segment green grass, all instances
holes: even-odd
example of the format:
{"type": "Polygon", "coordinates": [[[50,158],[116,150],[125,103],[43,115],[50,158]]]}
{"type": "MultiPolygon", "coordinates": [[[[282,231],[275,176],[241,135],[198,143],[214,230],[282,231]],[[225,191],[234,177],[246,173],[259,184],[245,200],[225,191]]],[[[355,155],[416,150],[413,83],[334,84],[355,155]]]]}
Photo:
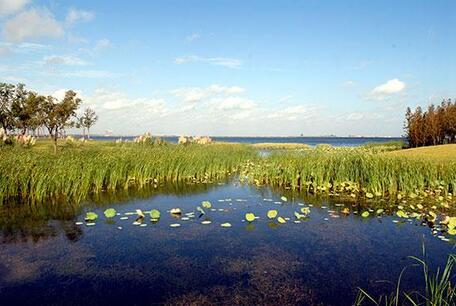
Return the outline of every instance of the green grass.
{"type": "Polygon", "coordinates": [[[387,153],[388,156],[392,156],[403,157],[416,160],[430,161],[434,162],[447,163],[456,162],[456,144],[446,144],[448,145],[443,145],[424,147],[407,149],[398,151],[391,152],[387,153]]]}
{"type": "Polygon", "coordinates": [[[436,163],[429,160],[425,160],[392,155],[384,153],[376,153],[364,148],[357,149],[340,149],[327,151],[319,150],[312,150],[300,152],[288,152],[274,153],[256,164],[251,164],[245,171],[251,181],[258,185],[266,184],[314,192],[347,193],[355,196],[370,193],[379,196],[387,196],[399,194],[404,195],[412,195],[422,193],[426,195],[448,195],[456,190],[456,162],[436,163]]]}
{"type": "Polygon", "coordinates": [[[170,144],[163,146],[144,146],[131,143],[127,144],[117,145],[112,142],[108,143],[93,142],[79,147],[72,146],[68,147],[62,146],[57,154],[52,153],[52,148],[47,146],[45,141],[31,149],[11,148],[0,149],[0,203],[13,198],[35,201],[42,201],[50,197],[67,199],[78,202],[86,198],[89,194],[120,189],[137,188],[163,181],[172,182],[182,181],[187,182],[205,182],[223,177],[236,170],[247,160],[256,157],[256,153],[246,145],[229,145],[217,144],[204,146],[194,145],[184,147],[170,144]]]}
{"type": "MultiPolygon", "coordinates": [[[[335,148],[328,146],[319,146],[314,149],[275,152],[265,158],[257,158],[255,146],[236,144],[220,143],[203,146],[198,145],[182,146],[167,144],[160,146],[141,145],[132,143],[117,144],[112,141],[91,141],[86,143],[59,141],[59,153],[54,154],[51,140],[40,140],[32,149],[4,147],[0,149],[0,203],[13,198],[38,201],[51,197],[58,198],[63,197],[80,202],[90,194],[120,189],[139,188],[162,181],[201,182],[218,179],[242,168],[248,180],[257,185],[265,184],[313,193],[322,192],[332,195],[346,194],[355,197],[420,197],[435,196],[450,201],[456,189],[456,145],[451,145],[384,152],[398,147],[398,143],[383,145],[373,144],[355,148],[335,148]]],[[[296,144],[284,146],[296,148],[296,144]]],[[[268,144],[260,144],[262,149],[268,144]]]]}

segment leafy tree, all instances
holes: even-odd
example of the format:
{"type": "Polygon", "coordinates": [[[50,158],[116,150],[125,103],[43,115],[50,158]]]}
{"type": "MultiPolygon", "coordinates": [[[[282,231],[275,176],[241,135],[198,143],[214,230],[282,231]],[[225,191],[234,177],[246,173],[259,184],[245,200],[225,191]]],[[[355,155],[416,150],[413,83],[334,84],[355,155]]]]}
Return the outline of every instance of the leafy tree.
{"type": "Polygon", "coordinates": [[[19,84],[16,89],[12,104],[12,114],[14,122],[14,127],[21,131],[22,136],[26,134],[27,130],[35,131],[42,123],[43,119],[43,114],[41,110],[42,104],[45,98],[32,91],[26,91],[24,85],[19,84]]]}
{"type": "Polygon", "coordinates": [[[87,129],[87,134],[89,140],[90,138],[90,128],[95,124],[98,119],[98,117],[95,112],[95,111],[90,108],[86,108],[81,119],[82,119],[81,123],[82,127],[87,129]]]}
{"type": "Polygon", "coordinates": [[[14,125],[13,116],[12,118],[11,108],[13,101],[15,90],[15,86],[11,84],[4,83],[0,83],[0,125],[6,135],[10,129],[11,130],[14,125]]]}
{"type": "Polygon", "coordinates": [[[50,135],[54,141],[54,152],[57,152],[57,144],[59,133],[63,131],[67,127],[74,126],[75,122],[71,121],[72,118],[76,117],[76,111],[82,101],[78,98],[76,92],[70,90],[65,93],[65,97],[59,103],[54,97],[48,96],[43,103],[43,110],[46,115],[43,122],[44,126],[47,128],[50,135]]]}

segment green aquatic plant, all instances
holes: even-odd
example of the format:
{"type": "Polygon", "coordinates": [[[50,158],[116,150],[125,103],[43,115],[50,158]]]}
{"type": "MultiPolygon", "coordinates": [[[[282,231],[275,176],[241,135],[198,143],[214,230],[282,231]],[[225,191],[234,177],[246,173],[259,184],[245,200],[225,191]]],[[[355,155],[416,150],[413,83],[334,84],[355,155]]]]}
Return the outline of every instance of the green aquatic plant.
{"type": "Polygon", "coordinates": [[[278,214],[278,211],[276,210],[269,210],[267,213],[267,217],[270,219],[275,219],[278,214]]]}
{"type": "MultiPolygon", "coordinates": [[[[446,264],[443,270],[439,267],[435,272],[431,271],[428,264],[424,259],[413,256],[408,257],[416,263],[414,266],[421,267],[424,281],[424,289],[420,291],[407,292],[401,291],[401,282],[403,275],[408,267],[403,268],[398,279],[394,293],[387,295],[383,295],[377,298],[374,297],[361,288],[358,288],[358,293],[354,305],[356,306],[369,305],[386,306],[411,305],[416,306],[420,305],[433,306],[448,306],[455,305],[456,301],[456,288],[453,282],[453,269],[456,263],[456,256],[453,254],[449,254],[446,264]]],[[[423,255],[425,255],[424,246],[423,248],[423,255]]]]}
{"type": "Polygon", "coordinates": [[[286,219],[284,217],[280,216],[277,218],[277,222],[281,224],[282,224],[286,223],[286,219]]]}
{"type": "Polygon", "coordinates": [[[37,202],[42,202],[50,198],[62,198],[73,203],[80,203],[90,195],[94,195],[107,191],[115,191],[121,189],[138,189],[159,184],[163,182],[172,182],[205,183],[220,179],[239,170],[247,161],[256,159],[257,153],[247,145],[228,144],[213,144],[205,146],[179,146],[175,145],[159,146],[140,146],[130,143],[125,143],[120,146],[109,142],[94,142],[92,144],[78,148],[70,148],[63,150],[56,155],[52,149],[38,144],[31,149],[26,150],[18,148],[0,148],[0,204],[12,198],[19,198],[24,201],[37,202]]]}
{"type": "Polygon", "coordinates": [[[300,211],[301,211],[302,214],[306,216],[310,214],[310,208],[306,207],[302,207],[300,211]]]}
{"type": "Polygon", "coordinates": [[[115,214],[117,213],[115,209],[111,208],[107,209],[104,212],[105,217],[108,218],[112,218],[117,215],[115,214]]]}
{"type": "Polygon", "coordinates": [[[298,190],[313,194],[318,193],[349,195],[353,197],[363,196],[369,199],[382,196],[397,200],[402,200],[409,198],[434,197],[448,202],[453,201],[452,194],[456,189],[456,157],[451,160],[442,161],[429,159],[411,158],[383,153],[377,153],[361,148],[338,148],[327,151],[317,150],[308,150],[300,152],[275,152],[260,160],[257,165],[250,165],[244,170],[252,183],[278,186],[293,190],[298,190]]]}
{"type": "Polygon", "coordinates": [[[159,210],[155,209],[152,209],[150,212],[150,214],[151,220],[155,222],[159,220],[160,219],[160,215],[161,215],[159,210]]]}
{"type": "Polygon", "coordinates": [[[98,215],[96,213],[92,212],[87,212],[85,218],[86,221],[95,221],[98,217],[98,215]]]}
{"type": "Polygon", "coordinates": [[[249,222],[253,222],[255,219],[256,218],[254,214],[252,213],[246,213],[245,216],[245,220],[249,222]]]}
{"type": "Polygon", "coordinates": [[[212,206],[212,205],[210,201],[203,201],[201,204],[202,207],[206,209],[210,209],[212,206]]]}
{"type": "Polygon", "coordinates": [[[370,213],[368,211],[364,211],[361,215],[364,219],[365,218],[369,217],[370,213]]]}

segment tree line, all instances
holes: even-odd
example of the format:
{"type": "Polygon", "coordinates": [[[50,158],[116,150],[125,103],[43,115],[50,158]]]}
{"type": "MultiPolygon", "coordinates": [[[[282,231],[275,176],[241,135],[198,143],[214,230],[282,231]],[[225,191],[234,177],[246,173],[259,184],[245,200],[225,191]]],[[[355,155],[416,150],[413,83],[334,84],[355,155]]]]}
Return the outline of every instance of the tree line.
{"type": "Polygon", "coordinates": [[[26,89],[24,84],[16,84],[0,83],[0,127],[5,135],[15,134],[20,135],[30,134],[35,136],[40,128],[47,130],[48,134],[54,141],[54,146],[56,149],[58,137],[64,134],[66,128],[74,127],[83,129],[84,138],[85,138],[85,129],[90,140],[90,128],[94,125],[98,118],[95,112],[89,108],[85,109],[81,116],[76,115],[82,101],[73,90],[66,91],[63,99],[59,100],[52,96],[45,96],[26,89]]]}
{"type": "Polygon", "coordinates": [[[432,104],[428,106],[427,110],[423,110],[421,107],[417,107],[413,112],[409,106],[406,111],[405,130],[407,139],[410,147],[415,147],[426,146],[450,143],[456,143],[456,101],[454,102],[450,99],[444,99],[441,104],[436,106],[432,104]]]}

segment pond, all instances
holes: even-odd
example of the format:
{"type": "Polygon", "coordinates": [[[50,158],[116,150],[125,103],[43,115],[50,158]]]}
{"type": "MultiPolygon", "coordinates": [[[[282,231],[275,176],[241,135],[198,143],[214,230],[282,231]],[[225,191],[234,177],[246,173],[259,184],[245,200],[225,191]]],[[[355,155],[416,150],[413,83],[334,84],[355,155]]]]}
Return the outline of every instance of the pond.
{"type": "MultiPolygon", "coordinates": [[[[81,206],[74,207],[70,204],[24,205],[7,205],[0,209],[0,305],[88,305],[103,304],[136,305],[187,305],[191,304],[244,305],[309,305],[321,303],[325,305],[352,305],[359,286],[374,295],[393,291],[399,274],[403,268],[413,263],[407,256],[421,256],[424,243],[429,264],[433,267],[444,265],[448,254],[454,252],[454,240],[444,241],[433,235],[431,229],[416,220],[399,222],[396,216],[370,217],[364,218],[357,214],[341,214],[344,207],[356,212],[353,203],[312,197],[242,184],[234,179],[223,183],[176,186],[163,186],[156,189],[102,195],[81,206]],[[153,223],[147,214],[140,225],[134,225],[137,209],[147,212],[154,208],[161,211],[159,222],[153,223]],[[278,210],[280,216],[290,219],[283,224],[270,220],[265,216],[270,209],[278,210]],[[311,208],[308,217],[295,224],[294,213],[304,207],[311,208]],[[210,201],[213,206],[200,217],[196,210],[202,201],[210,201]],[[89,210],[99,215],[93,226],[87,226],[84,217],[89,210]],[[120,214],[110,219],[105,218],[102,211],[112,207],[120,214]],[[244,220],[246,212],[251,212],[260,218],[250,223],[244,220]],[[178,206],[184,212],[180,217],[171,215],[168,211],[178,206]],[[185,213],[194,211],[196,216],[187,218],[185,213]],[[222,227],[221,223],[230,223],[232,227],[222,227]],[[170,224],[181,224],[177,228],[170,224]]],[[[402,288],[420,288],[422,281],[421,269],[411,266],[403,276],[402,288]]]]}

